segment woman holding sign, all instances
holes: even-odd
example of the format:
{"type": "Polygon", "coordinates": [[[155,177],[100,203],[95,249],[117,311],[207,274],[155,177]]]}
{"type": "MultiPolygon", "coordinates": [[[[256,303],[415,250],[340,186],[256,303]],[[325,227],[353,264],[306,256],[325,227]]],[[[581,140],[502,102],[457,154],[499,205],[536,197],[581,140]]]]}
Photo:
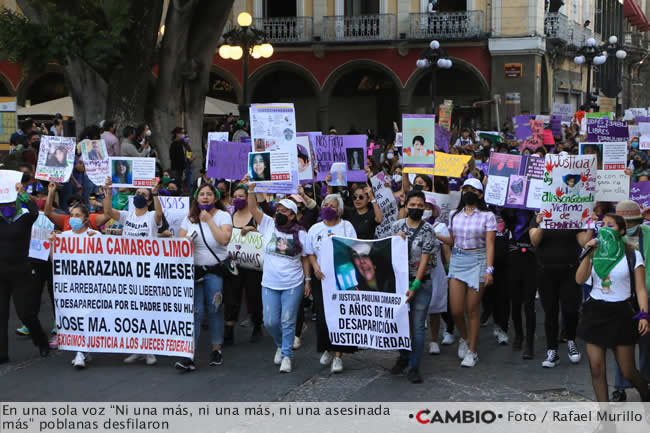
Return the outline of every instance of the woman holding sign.
{"type": "Polygon", "coordinates": [[[638,390],[642,401],[650,403],[650,394],[647,384],[636,368],[634,348],[639,335],[644,336],[648,331],[648,298],[645,286],[645,267],[641,254],[625,244],[623,237],[626,232],[626,224],[624,218],[615,214],[607,214],[603,220],[603,225],[598,233],[598,238],[590,240],[584,247],[593,249],[583,259],[576,273],[576,281],[580,286],[592,278],[593,286],[590,297],[583,305],[582,318],[578,332],[586,341],[594,391],[598,402],[609,402],[606,372],[606,351],[609,347],[614,350],[617,363],[624,377],[638,390]],[[635,314],[637,308],[641,308],[639,312],[635,314]]]}
{"type": "Polygon", "coordinates": [[[478,361],[477,343],[480,326],[480,304],[485,286],[493,283],[495,241],[497,225],[495,215],[489,211],[483,198],[483,186],[478,179],[470,178],[465,181],[461,188],[462,195],[457,209],[450,214],[449,225],[453,249],[449,268],[450,304],[454,322],[458,328],[461,338],[459,342],[458,353],[462,367],[474,367],[478,361]],[[469,330],[466,321],[466,315],[469,320],[469,330]]]}
{"type": "Polygon", "coordinates": [[[297,222],[298,207],[292,200],[284,199],[276,204],[275,220],[264,214],[258,207],[254,192],[255,183],[248,184],[248,174],[241,183],[249,186],[248,209],[252,215],[264,240],[265,249],[262,286],[262,294],[265,327],[272,337],[277,347],[273,363],[280,366],[280,372],[291,372],[296,321],[298,309],[304,296],[309,296],[311,289],[310,266],[305,247],[307,243],[307,234],[297,222]]]}

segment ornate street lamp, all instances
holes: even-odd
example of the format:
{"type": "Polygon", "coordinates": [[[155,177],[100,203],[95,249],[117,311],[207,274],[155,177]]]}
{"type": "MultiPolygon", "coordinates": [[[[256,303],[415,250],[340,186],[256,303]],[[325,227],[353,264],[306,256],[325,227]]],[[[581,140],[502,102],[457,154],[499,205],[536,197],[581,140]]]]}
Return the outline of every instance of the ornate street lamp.
{"type": "Polygon", "coordinates": [[[611,35],[607,42],[599,46],[594,38],[587,39],[585,45],[578,50],[577,54],[574,58],[574,62],[579,65],[586,64],[588,69],[587,74],[587,103],[589,108],[598,108],[594,101],[592,101],[591,88],[592,65],[600,66],[606,63],[609,56],[613,55],[619,60],[624,60],[628,54],[622,48],[616,35],[611,35]]]}
{"type": "Polygon", "coordinates": [[[453,64],[451,60],[448,57],[447,51],[440,47],[440,43],[436,40],[433,40],[420,54],[419,59],[415,62],[418,69],[430,69],[431,73],[430,92],[432,102],[432,113],[436,115],[435,99],[437,91],[437,73],[438,69],[450,69],[453,64]]]}
{"type": "Polygon", "coordinates": [[[223,34],[225,44],[220,47],[218,52],[221,58],[226,59],[239,60],[243,58],[242,72],[243,86],[243,101],[239,106],[240,118],[248,122],[250,102],[248,88],[248,76],[249,56],[255,59],[272,57],[273,51],[273,46],[266,39],[265,32],[252,27],[252,17],[248,12],[243,12],[238,15],[237,20],[239,28],[235,28],[223,34]]]}

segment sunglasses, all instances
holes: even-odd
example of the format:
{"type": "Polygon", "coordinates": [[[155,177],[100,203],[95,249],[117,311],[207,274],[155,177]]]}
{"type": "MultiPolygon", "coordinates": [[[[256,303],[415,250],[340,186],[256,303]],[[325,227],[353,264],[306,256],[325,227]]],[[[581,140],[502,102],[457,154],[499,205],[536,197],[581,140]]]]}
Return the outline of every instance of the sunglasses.
{"type": "Polygon", "coordinates": [[[363,200],[365,197],[365,195],[356,195],[352,197],[354,198],[352,199],[357,200],[363,200]]]}

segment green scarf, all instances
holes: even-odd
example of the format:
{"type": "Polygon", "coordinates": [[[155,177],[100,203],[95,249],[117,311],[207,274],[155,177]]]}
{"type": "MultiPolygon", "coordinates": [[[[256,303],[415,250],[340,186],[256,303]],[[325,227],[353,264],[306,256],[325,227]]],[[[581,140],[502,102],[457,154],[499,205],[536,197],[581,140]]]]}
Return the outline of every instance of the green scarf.
{"type": "Polygon", "coordinates": [[[613,228],[607,227],[602,227],[598,233],[598,239],[599,243],[593,258],[593,269],[602,281],[602,287],[610,287],[612,283],[608,276],[612,270],[622,259],[625,255],[625,244],[621,234],[613,228]]]}
{"type": "Polygon", "coordinates": [[[114,209],[119,210],[123,210],[128,209],[128,205],[129,199],[130,194],[129,194],[125,192],[118,192],[118,194],[113,196],[113,202],[112,200],[113,207],[114,209]]]}

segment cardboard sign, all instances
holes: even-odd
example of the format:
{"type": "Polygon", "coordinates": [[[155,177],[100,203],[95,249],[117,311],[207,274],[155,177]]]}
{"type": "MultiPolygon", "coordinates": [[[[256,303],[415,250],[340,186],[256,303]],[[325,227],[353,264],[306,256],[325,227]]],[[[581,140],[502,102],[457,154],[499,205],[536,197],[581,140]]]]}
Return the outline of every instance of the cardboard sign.
{"type": "Polygon", "coordinates": [[[538,210],[540,208],[543,183],[544,165],[544,159],[536,156],[504,154],[492,152],[489,163],[488,176],[488,181],[485,191],[485,201],[490,204],[511,208],[538,210]]]}
{"type": "Polygon", "coordinates": [[[402,116],[403,132],[403,173],[413,173],[432,174],[435,166],[435,115],[418,115],[406,114],[402,116]]]}
{"type": "Polygon", "coordinates": [[[586,118],[587,138],[587,142],[618,142],[627,141],[629,137],[629,131],[627,123],[623,121],[615,121],[607,119],[596,119],[586,118]]]}
{"type": "Polygon", "coordinates": [[[262,234],[258,232],[249,232],[244,236],[241,235],[241,229],[233,228],[231,239],[227,247],[228,255],[242,268],[258,271],[262,271],[264,258],[264,247],[262,234]]]}
{"type": "Polygon", "coordinates": [[[616,202],[628,199],[630,179],[624,172],[627,161],[627,142],[606,142],[604,143],[580,143],[579,151],[581,155],[596,155],[597,165],[597,180],[596,201],[609,201],[616,202]]]}
{"type": "Polygon", "coordinates": [[[23,175],[23,173],[19,171],[7,170],[0,170],[0,203],[11,203],[16,201],[17,195],[16,184],[21,183],[23,175]]]}
{"type": "Polygon", "coordinates": [[[143,157],[109,157],[111,171],[112,187],[135,188],[152,188],[155,181],[155,169],[156,159],[143,157]]]}
{"type": "Polygon", "coordinates": [[[248,154],[250,151],[250,143],[231,142],[215,140],[210,140],[208,146],[208,151],[206,161],[206,173],[209,178],[242,179],[247,171],[248,154]]]}
{"type": "Polygon", "coordinates": [[[367,136],[363,135],[328,135],[314,137],[314,149],[318,166],[317,181],[324,181],[331,168],[333,163],[344,163],[348,172],[347,175],[347,180],[351,182],[367,182],[367,176],[365,172],[365,168],[367,155],[366,150],[367,136]]]}
{"type": "Polygon", "coordinates": [[[35,177],[37,179],[52,182],[63,183],[68,181],[72,173],[74,166],[76,147],[76,139],[73,137],[60,137],[43,135],[41,140],[35,177]]]}
{"type": "Polygon", "coordinates": [[[469,155],[454,155],[440,152],[436,152],[436,165],[432,175],[439,176],[460,177],[466,165],[472,157],[469,155]]]}

